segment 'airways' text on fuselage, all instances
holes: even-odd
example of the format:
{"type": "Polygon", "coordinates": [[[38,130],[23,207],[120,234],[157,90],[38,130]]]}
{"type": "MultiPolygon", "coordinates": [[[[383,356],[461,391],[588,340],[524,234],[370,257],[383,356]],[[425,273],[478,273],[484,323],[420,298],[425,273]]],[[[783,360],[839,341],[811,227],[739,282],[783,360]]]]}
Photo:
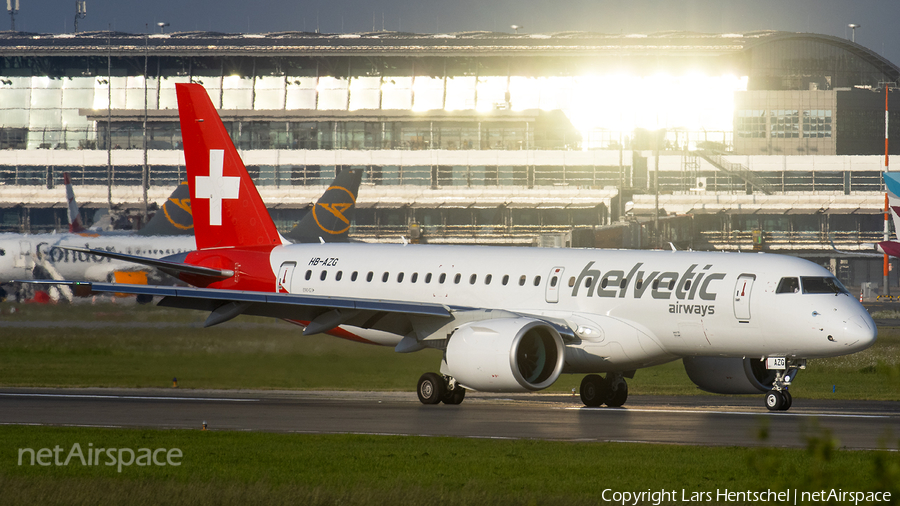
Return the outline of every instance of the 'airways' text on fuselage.
{"type": "Polygon", "coordinates": [[[624,270],[610,270],[605,273],[592,268],[595,262],[591,261],[583,269],[576,279],[572,292],[573,297],[579,296],[579,290],[589,296],[610,297],[624,298],[631,285],[633,298],[640,298],[649,291],[653,299],[671,299],[673,295],[679,300],[694,300],[698,295],[701,300],[716,300],[716,293],[709,291],[711,282],[726,278],[726,273],[710,273],[711,264],[707,265],[697,273],[698,264],[692,264],[684,273],[651,271],[640,270],[644,263],[636,263],[627,274],[624,270]]]}

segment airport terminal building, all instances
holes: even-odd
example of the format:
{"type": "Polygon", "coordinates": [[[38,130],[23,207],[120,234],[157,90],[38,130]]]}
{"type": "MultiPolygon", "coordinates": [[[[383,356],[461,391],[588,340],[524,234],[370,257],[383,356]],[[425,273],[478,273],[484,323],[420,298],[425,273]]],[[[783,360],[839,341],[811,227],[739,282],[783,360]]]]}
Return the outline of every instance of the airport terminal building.
{"type": "Polygon", "coordinates": [[[61,174],[71,173],[81,207],[141,210],[165,198],[184,173],[174,87],[179,81],[204,84],[280,228],[287,229],[301,217],[338,171],[350,167],[365,170],[352,233],[367,241],[400,241],[400,236],[419,235],[427,242],[596,247],[660,247],[672,241],[678,248],[785,252],[812,258],[832,268],[846,284],[881,283],[881,261],[850,258],[831,250],[830,240],[843,250],[864,250],[882,237],[885,106],[888,110],[892,153],[900,152],[900,94],[885,91],[900,80],[900,68],[862,45],[826,35],[766,31],[740,34],[655,33],[610,35],[578,32],[543,34],[470,33],[420,34],[385,32],[342,34],[303,33],[233,34],[198,32],[147,35],[104,32],[50,35],[0,31],[0,231],[44,231],[61,228],[66,220],[61,174]]]}

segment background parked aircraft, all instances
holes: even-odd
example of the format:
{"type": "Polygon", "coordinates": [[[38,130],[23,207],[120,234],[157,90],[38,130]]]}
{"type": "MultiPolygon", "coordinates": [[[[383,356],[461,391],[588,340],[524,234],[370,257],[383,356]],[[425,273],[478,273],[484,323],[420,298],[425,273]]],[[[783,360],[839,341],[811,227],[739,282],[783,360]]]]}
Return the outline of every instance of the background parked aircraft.
{"type": "MultiPolygon", "coordinates": [[[[78,254],[65,249],[66,246],[80,246],[110,251],[119,251],[159,258],[194,248],[193,226],[188,185],[184,183],[177,186],[171,195],[147,224],[138,231],[113,231],[85,229],[70,185],[67,181],[67,197],[71,232],[43,234],[0,234],[0,285],[16,280],[39,279],[83,279],[132,283],[163,282],[162,278],[154,270],[128,263],[110,260],[94,255],[78,254]]],[[[51,287],[51,296],[55,299],[61,296],[71,300],[71,294],[66,290],[55,292],[56,288],[51,287]]]]}

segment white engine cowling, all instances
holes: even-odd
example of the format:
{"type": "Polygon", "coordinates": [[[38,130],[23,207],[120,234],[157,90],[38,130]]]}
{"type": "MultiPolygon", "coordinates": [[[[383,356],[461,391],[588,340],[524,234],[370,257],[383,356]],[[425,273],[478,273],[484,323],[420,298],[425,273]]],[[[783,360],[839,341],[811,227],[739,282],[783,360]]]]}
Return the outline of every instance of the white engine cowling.
{"type": "Polygon", "coordinates": [[[687,374],[694,383],[703,390],[714,393],[725,394],[755,394],[767,391],[771,389],[775,379],[775,371],[766,370],[765,362],[757,358],[694,357],[685,357],[683,361],[687,374]]]}
{"type": "Polygon", "coordinates": [[[499,318],[467,323],[459,327],[449,339],[446,350],[446,360],[444,373],[454,377],[461,385],[474,390],[496,392],[524,392],[541,390],[553,384],[561,373],[564,362],[564,345],[558,332],[550,325],[543,321],[529,318],[499,318]]]}

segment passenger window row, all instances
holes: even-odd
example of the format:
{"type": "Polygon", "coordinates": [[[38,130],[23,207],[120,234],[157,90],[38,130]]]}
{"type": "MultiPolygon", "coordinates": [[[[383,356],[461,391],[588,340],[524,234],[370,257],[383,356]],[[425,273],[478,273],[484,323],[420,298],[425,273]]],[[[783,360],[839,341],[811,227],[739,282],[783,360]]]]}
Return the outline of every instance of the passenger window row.
{"type": "MultiPolygon", "coordinates": [[[[664,284],[663,289],[674,290],[676,283],[676,279],[670,279],[664,284]]],[[[584,287],[589,290],[596,280],[592,277],[585,277],[584,282],[584,287]]],[[[626,288],[629,282],[628,278],[621,278],[615,285],[621,289],[626,288]]],[[[599,288],[604,289],[608,288],[610,284],[609,278],[600,278],[599,288]]],[[[487,274],[482,279],[483,285],[491,285],[493,281],[493,274],[487,274]]],[[[405,272],[398,272],[394,278],[397,283],[402,283],[406,278],[405,272]]],[[[473,286],[478,282],[479,276],[472,273],[468,278],[468,283],[473,286]]],[[[518,279],[518,286],[525,286],[528,282],[528,276],[522,274],[518,279]]],[[[437,284],[444,284],[447,280],[447,273],[439,273],[437,280],[437,284]]],[[[455,273],[452,280],[454,284],[461,284],[463,278],[461,273],[455,273]]],[[[417,283],[419,279],[419,273],[415,272],[408,277],[409,283],[417,283]]],[[[536,287],[541,285],[542,276],[537,275],[532,278],[532,285],[536,287]]],[[[381,281],[385,283],[391,279],[390,271],[384,271],[381,276],[381,281]]],[[[365,276],[366,282],[372,282],[375,277],[374,271],[368,271],[365,276]]],[[[511,281],[510,275],[506,274],[501,279],[501,284],[506,287],[511,281]]],[[[426,273],[424,277],[424,284],[431,284],[433,277],[433,273],[426,273]]],[[[356,282],[359,276],[359,271],[353,271],[349,278],[351,282],[356,282]]],[[[328,270],[321,270],[319,278],[322,282],[328,278],[328,270]]],[[[555,288],[559,281],[557,276],[553,276],[550,280],[550,286],[555,288]]],[[[343,271],[337,271],[334,276],[335,281],[343,280],[343,271]]],[[[643,288],[644,279],[637,279],[634,286],[638,289],[643,288]]],[[[655,290],[660,288],[660,279],[654,279],[651,286],[655,290]]],[[[304,277],[308,281],[313,277],[313,270],[307,270],[304,277]]],[[[568,279],[568,287],[574,287],[576,280],[575,276],[568,279]]],[[[685,283],[684,290],[690,290],[691,284],[690,280],[685,283]]]]}
{"type": "MultiPolygon", "coordinates": [[[[669,279],[668,283],[664,284],[663,289],[674,290],[676,282],[676,279],[669,279]]],[[[594,282],[594,278],[589,276],[584,279],[584,288],[590,289],[594,282]]],[[[618,288],[623,289],[627,287],[629,279],[626,277],[622,277],[618,283],[618,288]]],[[[606,289],[609,285],[609,279],[605,277],[600,280],[600,289],[606,289]]],[[[643,287],[644,279],[637,279],[634,286],[639,290],[643,287]]],[[[660,284],[659,279],[655,279],[652,283],[652,287],[654,290],[659,289],[660,284]]],[[[570,277],[568,284],[569,287],[574,287],[576,282],[576,277],[570,277]]],[[[687,280],[684,285],[684,291],[690,290],[691,286],[691,280],[687,280]]]]}
{"type": "MultiPolygon", "coordinates": [[[[493,274],[487,274],[482,279],[483,285],[491,285],[493,281],[493,274]]],[[[405,272],[398,272],[394,278],[397,283],[402,283],[406,277],[405,272]]],[[[469,285],[475,285],[478,281],[478,274],[471,274],[468,279],[469,285]]],[[[415,272],[410,275],[408,279],[410,283],[417,283],[419,279],[419,274],[415,272]]],[[[437,280],[438,284],[444,284],[447,280],[447,273],[440,273],[437,280]]],[[[459,284],[462,282],[462,273],[456,273],[453,278],[453,284],[459,284]]],[[[390,272],[384,271],[381,277],[381,282],[388,282],[391,278],[390,272]]],[[[518,282],[518,286],[524,286],[529,278],[525,275],[520,275],[518,282]]],[[[369,271],[365,276],[366,282],[372,282],[375,276],[374,271],[369,271]]],[[[430,284],[433,278],[432,272],[424,275],[424,284],[430,284]]],[[[353,271],[350,276],[350,282],[356,282],[359,276],[359,271],[353,271]]],[[[325,281],[328,276],[328,270],[322,270],[319,276],[320,281],[325,281]]],[[[504,275],[500,283],[504,286],[508,285],[510,281],[510,275],[504,275]]],[[[334,280],[339,281],[343,279],[343,271],[337,271],[334,275],[334,280]]],[[[539,286],[541,282],[542,277],[538,275],[533,278],[533,286],[539,286]]],[[[305,280],[310,281],[313,275],[313,270],[307,270],[305,274],[305,280]]],[[[558,279],[554,276],[551,281],[551,285],[555,287],[558,279]]]]}

